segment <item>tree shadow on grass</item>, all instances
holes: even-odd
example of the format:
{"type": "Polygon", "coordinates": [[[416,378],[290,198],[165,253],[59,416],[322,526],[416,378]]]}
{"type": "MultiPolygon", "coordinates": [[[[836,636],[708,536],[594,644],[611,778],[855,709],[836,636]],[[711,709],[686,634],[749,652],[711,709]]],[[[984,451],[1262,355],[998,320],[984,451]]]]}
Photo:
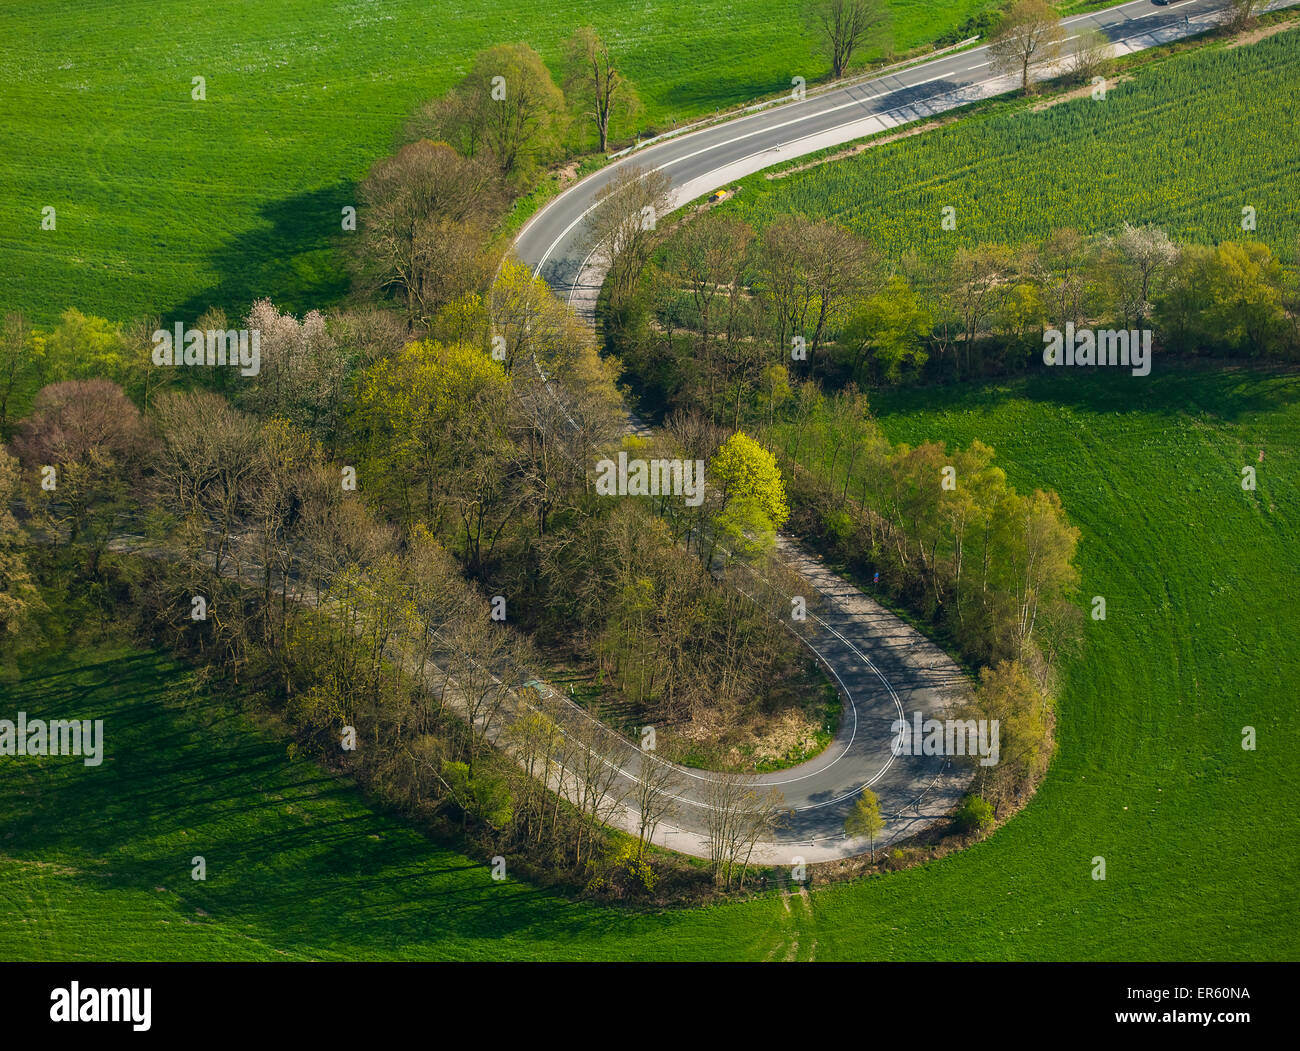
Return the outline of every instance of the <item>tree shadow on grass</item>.
{"type": "Polygon", "coordinates": [[[312,309],[323,309],[344,299],[351,288],[342,253],[348,238],[356,235],[342,231],[342,208],[357,205],[355,182],[342,180],[327,186],[305,191],[262,205],[255,225],[228,238],[211,253],[207,264],[220,274],[218,282],[174,307],[167,317],[196,319],[210,306],[220,306],[232,321],[245,315],[253,300],[269,297],[278,309],[300,315],[312,309]]]}
{"type": "Polygon", "coordinates": [[[1300,402],[1300,370],[1282,365],[1254,365],[1208,359],[1185,362],[1155,360],[1151,375],[1141,377],[1119,368],[1041,369],[1019,378],[875,392],[871,398],[878,415],[938,408],[954,412],[979,412],[998,408],[1009,398],[1022,398],[1088,413],[1126,413],[1159,414],[1171,417],[1207,415],[1230,423],[1250,414],[1272,411],[1300,402]]]}
{"type": "Polygon", "coordinates": [[[489,867],[436,844],[401,816],[370,803],[355,785],[307,760],[290,760],[283,740],[256,729],[219,698],[183,699],[188,672],[158,654],[140,653],[37,673],[10,691],[18,706],[55,718],[92,713],[105,721],[105,763],[89,769],[77,757],[57,757],[12,767],[1,789],[0,849],[19,857],[68,864],[87,893],[121,890],[170,895],[178,915],[188,922],[228,924],[277,948],[310,956],[337,954],[454,954],[456,945],[539,929],[548,940],[589,939],[631,921],[617,910],[577,905],[552,892],[522,883],[493,881],[489,867]],[[200,855],[208,867],[205,881],[192,879],[192,859],[200,855]]]}

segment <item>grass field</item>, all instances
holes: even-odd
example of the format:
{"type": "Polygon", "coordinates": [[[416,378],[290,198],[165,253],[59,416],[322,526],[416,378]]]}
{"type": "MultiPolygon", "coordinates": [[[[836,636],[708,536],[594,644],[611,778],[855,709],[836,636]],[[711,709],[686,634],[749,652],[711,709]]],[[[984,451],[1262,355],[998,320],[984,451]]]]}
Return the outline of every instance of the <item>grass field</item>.
{"type": "Polygon", "coordinates": [[[18,686],[0,687],[0,712],[99,714],[106,719],[109,759],[92,771],[76,759],[0,761],[0,958],[128,958],[785,959],[1057,959],[1294,959],[1300,955],[1300,916],[1291,887],[1300,862],[1291,815],[1297,772],[1300,599],[1293,584],[1300,553],[1300,375],[1159,367],[1147,378],[1083,373],[879,396],[876,407],[892,441],[988,441],[1016,487],[1052,486],[1083,533],[1079,557],[1085,598],[1106,596],[1108,620],[1086,623],[1086,651],[1069,667],[1060,709],[1060,755],[1031,805],[981,846],[905,873],[813,890],[810,914],[786,913],[776,898],[655,917],[566,901],[518,883],[493,884],[485,867],[431,843],[393,818],[374,813],[354,789],[331,780],[210,698],[186,695],[184,673],[153,654],[80,650],[36,661],[18,686]],[[207,882],[188,878],[193,854],[207,858],[207,882]],[[1240,468],[1258,467],[1259,490],[1242,491],[1240,468]],[[1259,733],[1256,752],[1240,748],[1247,724],[1259,733]],[[1106,857],[1107,881],[1090,878],[1096,855],[1106,857]]]}
{"type": "MultiPolygon", "coordinates": [[[[67,306],[119,320],[148,313],[192,318],[212,303],[237,312],[262,294],[297,312],[335,302],[347,289],[333,251],[344,205],[355,204],[354,181],[393,146],[404,119],[418,101],[446,89],[466,71],[475,51],[525,37],[559,73],[563,41],[578,25],[593,24],[610,41],[644,101],[646,126],[660,126],[789,88],[793,75],[813,81],[827,72],[797,4],[773,4],[765,0],[564,0],[479,0],[459,6],[416,0],[215,0],[201,8],[174,0],[87,0],[71,5],[44,0],[13,0],[0,9],[0,309],[22,309],[37,323],[51,323],[67,306]],[[192,77],[206,77],[206,101],[191,100],[192,77]],[[41,230],[42,208],[56,208],[56,230],[41,230]]],[[[995,0],[893,0],[895,48],[904,52],[935,39],[995,0]]]]}
{"type": "Polygon", "coordinates": [[[1300,250],[1300,126],[1295,117],[1295,84],[1300,81],[1300,31],[1300,27],[1237,49],[1218,45],[1162,58],[1112,86],[1103,101],[1085,97],[1037,110],[1025,104],[1003,105],[911,138],[874,147],[856,156],[771,180],[761,174],[745,179],[736,198],[722,207],[760,227],[778,216],[793,213],[832,217],[864,234],[892,257],[909,250],[931,260],[947,256],[958,246],[1043,239],[1053,228],[1071,226],[1086,231],[1111,231],[1125,223],[1163,225],[1177,239],[1208,244],[1256,235],[1292,264],[1300,250]],[[1243,206],[1255,208],[1258,230],[1250,236],[1241,229],[1243,206]],[[939,221],[946,205],[956,209],[957,230],[944,232],[939,221]]]}

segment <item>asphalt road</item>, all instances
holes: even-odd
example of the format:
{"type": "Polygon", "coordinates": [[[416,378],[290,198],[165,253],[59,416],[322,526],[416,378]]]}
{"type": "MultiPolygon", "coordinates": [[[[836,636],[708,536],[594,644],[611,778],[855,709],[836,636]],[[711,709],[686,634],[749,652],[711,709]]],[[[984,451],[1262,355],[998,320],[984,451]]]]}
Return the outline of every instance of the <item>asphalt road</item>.
{"type": "MultiPolygon", "coordinates": [[[[754,862],[792,865],[796,857],[814,861],[865,853],[868,844],[845,838],[842,823],[856,796],[867,786],[878,795],[887,826],[876,846],[911,835],[950,811],[970,783],[973,768],[939,757],[893,755],[892,723],[919,711],[927,718],[947,718],[967,684],[958,666],[934,644],[785,539],[781,539],[785,559],[815,587],[821,598],[805,625],[793,625],[836,682],[844,702],[840,732],[822,755],[789,770],[756,778],[761,785],[778,787],[792,813],[782,830],[755,850],[754,862]]],[[[535,215],[517,236],[514,252],[589,321],[604,274],[593,262],[584,222],[602,189],[626,165],[663,170],[670,178],[675,208],[766,167],[1016,89],[1017,78],[992,74],[986,46],[958,52],[806,98],[769,105],[747,115],[696,128],[635,150],[566,190],[535,215]]],[[[1227,7],[1223,0],[1189,0],[1164,6],[1139,0],[1064,21],[1069,38],[1094,27],[1111,39],[1114,54],[1132,53],[1210,28],[1227,7]]],[[[709,773],[675,768],[675,813],[660,826],[654,841],[691,854],[708,855],[709,773]]],[[[617,772],[617,791],[631,791],[644,763],[659,761],[628,748],[610,732],[606,764],[617,772]]],[[[613,821],[635,830],[636,811],[625,806],[613,821]]],[[[1285,0],[1270,7],[1290,6],[1298,0],[1285,0]]]]}
{"type": "MultiPolygon", "coordinates": [[[[987,46],[961,51],[799,101],[785,101],[744,116],[703,127],[637,149],[572,186],[536,214],[519,233],[514,252],[581,314],[589,318],[604,274],[590,264],[584,219],[594,206],[597,192],[627,166],[660,169],[670,177],[675,208],[745,176],[773,165],[1006,92],[1018,86],[1017,78],[992,74],[987,46]]],[[[1132,53],[1209,28],[1225,12],[1225,0],[1192,0],[1160,6],[1146,0],[1132,2],[1064,21],[1068,38],[1095,27],[1111,40],[1115,54],[1132,53]]],[[[1295,0],[1270,6],[1290,6],[1295,0]]]]}

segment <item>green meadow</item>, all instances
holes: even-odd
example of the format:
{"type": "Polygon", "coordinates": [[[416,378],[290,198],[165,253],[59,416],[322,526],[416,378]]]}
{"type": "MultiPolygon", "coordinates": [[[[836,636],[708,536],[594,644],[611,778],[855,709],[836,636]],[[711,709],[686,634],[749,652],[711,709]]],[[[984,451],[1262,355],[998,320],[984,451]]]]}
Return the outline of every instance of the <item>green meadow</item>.
{"type": "MultiPolygon", "coordinates": [[[[117,320],[149,314],[195,318],[209,304],[240,312],[261,295],[297,312],[335,303],[348,291],[337,254],[343,206],[356,203],[354,185],[373,162],[395,148],[404,120],[417,103],[452,86],[481,48],[524,38],[560,76],[563,42],[576,27],[591,23],[607,38],[644,103],[643,128],[654,129],[788,89],[796,74],[814,82],[828,71],[799,5],[758,0],[478,0],[464,5],[413,0],[218,0],[198,7],[178,0],[10,0],[0,13],[0,310],[23,309],[34,322],[48,325],[68,306],[117,320]],[[194,76],[205,77],[206,100],[191,99],[194,76]],[[45,207],[55,208],[55,230],[40,229],[45,207]]],[[[922,46],[995,4],[994,0],[894,0],[894,48],[901,53],[922,46]]]]}
{"type": "MultiPolygon", "coordinates": [[[[1055,764],[1030,806],[982,844],[903,873],[812,889],[810,911],[776,898],[650,915],[573,900],[519,881],[492,881],[488,865],[437,842],[288,748],[288,742],[159,652],[68,640],[59,630],[0,681],[0,716],[104,718],[106,760],[0,758],[0,959],[802,959],[1295,959],[1300,953],[1300,915],[1290,888],[1300,867],[1289,794],[1297,784],[1300,605],[1300,374],[1156,362],[1151,377],[1067,369],[1002,382],[875,393],[872,403],[891,441],[987,442],[1018,489],[1055,488],[1080,531],[1081,606],[1104,596],[1107,619],[1086,621],[1084,647],[1065,667],[1055,764]],[[207,880],[191,879],[193,857],[206,859],[207,880]],[[1246,465],[1257,468],[1257,489],[1240,486],[1246,465]],[[1242,749],[1243,728],[1255,728],[1256,750],[1242,749]],[[1093,880],[1094,857],[1105,858],[1106,880],[1093,880]]],[[[623,49],[652,124],[701,114],[788,86],[791,75],[822,72],[796,4],[488,1],[453,9],[406,0],[179,3],[26,0],[0,8],[0,303],[46,325],[69,305],[100,316],[195,316],[213,302],[238,311],[257,295],[299,312],[346,295],[337,257],[338,214],[369,164],[390,148],[409,108],[455,81],[477,49],[524,35],[556,69],[563,37],[588,22],[623,49]],[[193,75],[207,77],[207,101],[190,100],[193,75]],[[43,206],[57,208],[57,230],[39,229],[43,206]]],[[[1294,259],[1300,146],[1289,104],[1300,69],[1300,31],[1231,52],[1215,49],[1159,61],[1097,103],[1084,99],[1037,112],[1014,106],[782,180],[750,179],[730,207],[758,221],[789,209],[840,216],[885,245],[935,252],[940,205],[957,205],[962,242],[1039,237],[1055,224],[1102,230],[1123,221],[1164,223],[1175,236],[1208,241],[1237,237],[1241,204],[1257,206],[1261,237],[1294,259]]],[[[899,50],[933,38],[988,2],[895,3],[899,50]]]]}
{"type": "Polygon", "coordinates": [[[1107,619],[1087,622],[1084,649],[1066,668],[1054,767],[1031,804],[985,842],[936,863],[855,883],[813,888],[810,914],[770,896],[746,903],[647,916],[573,901],[519,882],[493,883],[487,866],[436,844],[307,761],[288,757],[285,743],[193,685],[187,672],[154,652],[74,648],[29,659],[18,682],[0,687],[0,712],[104,717],[108,758],[96,769],[75,758],[0,761],[0,958],[11,959],[787,959],[1293,959],[1300,955],[1300,918],[1290,886],[1300,865],[1290,799],[1297,779],[1295,683],[1300,676],[1300,603],[1291,569],[1300,562],[1300,376],[1278,372],[1166,368],[1158,358],[1150,378],[1077,372],[878,396],[875,406],[892,441],[989,441],[1016,487],[1051,486],[1081,530],[1082,603],[1106,597],[1107,619]],[[1258,489],[1242,490],[1241,467],[1257,467],[1258,489]],[[207,859],[207,881],[189,878],[194,855],[207,859]],[[1241,748],[1245,726],[1256,728],[1257,749],[1241,748]],[[1091,878],[1097,856],[1106,858],[1106,881],[1091,878]]]}

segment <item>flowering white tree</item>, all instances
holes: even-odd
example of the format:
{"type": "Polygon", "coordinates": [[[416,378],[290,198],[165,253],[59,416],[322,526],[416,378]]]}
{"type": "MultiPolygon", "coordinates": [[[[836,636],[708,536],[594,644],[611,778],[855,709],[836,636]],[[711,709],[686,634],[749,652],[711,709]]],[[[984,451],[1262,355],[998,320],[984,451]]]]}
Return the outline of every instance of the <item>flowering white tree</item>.
{"type": "Polygon", "coordinates": [[[281,314],[269,299],[260,299],[252,305],[246,323],[250,331],[260,330],[261,363],[260,370],[247,400],[251,407],[260,413],[281,415],[316,433],[326,430],[332,425],[332,414],[342,398],[342,388],[346,373],[346,363],[339,347],[328,331],[325,317],[318,311],[309,311],[300,322],[290,314],[281,314]]]}

